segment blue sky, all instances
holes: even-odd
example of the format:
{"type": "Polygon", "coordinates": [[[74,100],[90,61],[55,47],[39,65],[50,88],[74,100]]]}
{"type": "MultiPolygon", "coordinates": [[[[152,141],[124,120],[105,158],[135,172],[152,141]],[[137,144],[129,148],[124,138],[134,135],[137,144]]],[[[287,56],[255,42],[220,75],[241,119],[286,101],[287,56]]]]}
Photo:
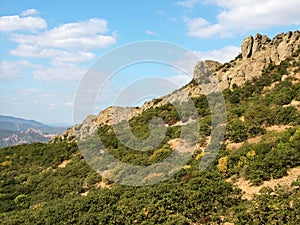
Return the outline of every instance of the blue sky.
{"type": "MultiPolygon", "coordinates": [[[[300,0],[283,1],[279,0],[267,0],[263,1],[255,0],[180,0],[176,1],[166,0],[141,1],[135,0],[122,1],[112,0],[43,1],[31,0],[22,1],[10,0],[1,0],[0,5],[0,114],[38,120],[47,123],[62,122],[72,124],[72,110],[74,98],[79,83],[89,67],[100,57],[113,49],[131,42],[147,40],[160,40],[174,43],[195,52],[202,59],[212,59],[224,62],[231,60],[240,52],[240,44],[245,37],[251,34],[262,33],[272,37],[277,33],[299,29],[300,19],[300,0]]],[[[160,76],[171,80],[179,86],[186,84],[190,79],[171,69],[167,69],[160,65],[147,65],[126,69],[113,79],[107,87],[105,101],[95,107],[95,113],[113,103],[113,95],[136,80],[146,76],[160,76]]],[[[172,85],[159,94],[164,94],[174,90],[172,85]]],[[[194,67],[187,62],[187,66],[194,67]]]]}

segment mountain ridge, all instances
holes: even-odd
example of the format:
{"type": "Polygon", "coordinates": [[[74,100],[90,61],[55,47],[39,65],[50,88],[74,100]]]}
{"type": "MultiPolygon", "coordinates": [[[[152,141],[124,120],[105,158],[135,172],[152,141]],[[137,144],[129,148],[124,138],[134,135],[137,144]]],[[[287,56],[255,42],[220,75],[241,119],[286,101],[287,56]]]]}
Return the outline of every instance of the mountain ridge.
{"type": "Polygon", "coordinates": [[[19,144],[29,143],[36,142],[46,142],[50,140],[56,134],[63,132],[67,127],[60,127],[50,126],[34,120],[30,120],[9,116],[0,115],[0,147],[4,147],[19,144]]]}
{"type": "MultiPolygon", "coordinates": [[[[219,82],[219,87],[223,90],[228,88],[232,89],[234,85],[240,86],[252,79],[261,76],[263,70],[267,68],[271,64],[278,65],[285,60],[300,52],[300,30],[277,34],[272,40],[265,35],[257,34],[253,37],[252,35],[244,39],[241,45],[241,53],[233,60],[227,63],[222,64],[212,60],[207,60],[203,62],[198,62],[194,67],[194,76],[192,81],[183,87],[165,96],[145,102],[141,107],[125,107],[111,106],[102,111],[97,115],[90,115],[81,123],[69,128],[61,134],[54,137],[50,142],[65,141],[74,141],[75,136],[82,138],[86,136],[94,134],[101,125],[110,125],[118,123],[124,120],[128,120],[135,116],[139,115],[144,111],[152,107],[159,107],[170,102],[176,101],[183,102],[192,97],[196,97],[204,93],[197,83],[203,78],[203,70],[210,70],[219,82]],[[197,80],[196,84],[193,80],[197,80]]],[[[300,80],[300,76],[299,72],[289,71],[289,76],[300,80]]]]}

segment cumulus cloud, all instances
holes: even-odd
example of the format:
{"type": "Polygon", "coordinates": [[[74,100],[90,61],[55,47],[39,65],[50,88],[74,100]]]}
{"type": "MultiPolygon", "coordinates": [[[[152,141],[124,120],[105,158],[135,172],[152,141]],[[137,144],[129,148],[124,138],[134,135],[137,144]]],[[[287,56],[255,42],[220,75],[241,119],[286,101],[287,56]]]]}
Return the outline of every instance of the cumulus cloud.
{"type": "MultiPolygon", "coordinates": [[[[92,50],[99,48],[104,48],[116,44],[117,41],[115,33],[109,34],[108,23],[105,19],[97,18],[91,18],[87,20],[72,23],[68,23],[60,25],[51,29],[46,29],[47,27],[46,21],[42,18],[35,16],[40,13],[35,9],[25,9],[20,15],[4,16],[0,16],[0,31],[10,33],[10,39],[19,44],[15,49],[10,50],[10,54],[16,56],[24,58],[49,58],[52,65],[60,62],[65,63],[77,63],[91,61],[95,56],[92,50]]],[[[1,80],[6,80],[8,76],[6,70],[11,72],[11,77],[16,77],[19,73],[19,66],[15,68],[11,67],[7,68],[9,63],[3,62],[1,70],[1,80]]],[[[42,69],[45,68],[41,66],[35,73],[35,77],[44,79],[47,77],[40,74],[42,69]]],[[[52,74],[54,67],[46,69],[45,74],[52,74]]],[[[62,68],[57,68],[54,70],[62,71],[62,68]]],[[[70,69],[69,65],[66,69],[70,69]]]]}
{"type": "Polygon", "coordinates": [[[4,32],[21,31],[31,31],[33,32],[44,29],[48,26],[46,22],[43,18],[30,16],[25,17],[21,17],[18,15],[14,15],[12,16],[1,16],[0,19],[0,32],[4,32]]]}
{"type": "MultiPolygon", "coordinates": [[[[11,31],[10,39],[19,44],[16,48],[10,51],[10,54],[16,56],[24,58],[49,58],[52,64],[57,64],[57,62],[68,63],[86,62],[94,59],[95,55],[92,50],[99,48],[104,48],[116,44],[117,41],[115,33],[109,33],[108,23],[105,19],[97,18],[93,18],[83,21],[63,24],[53,28],[29,34],[28,33],[14,32],[18,30],[27,29],[35,30],[40,28],[31,21],[32,20],[36,21],[40,20],[45,21],[41,18],[30,16],[39,13],[34,9],[27,9],[21,13],[21,17],[17,15],[13,16],[0,17],[0,30],[11,31]],[[16,24],[7,24],[7,20],[13,20],[16,24]]],[[[36,78],[46,79],[47,76],[43,76],[40,74],[42,69],[40,69],[34,73],[36,78]]],[[[46,74],[52,74],[54,67],[45,71],[46,74]]],[[[62,71],[62,68],[57,68],[54,70],[62,71]]],[[[42,28],[46,28],[46,24],[45,26],[39,26],[42,28]]],[[[66,69],[70,69],[69,65],[66,69]]]]}
{"type": "Polygon", "coordinates": [[[202,17],[190,18],[184,20],[188,29],[188,35],[191,36],[201,38],[206,38],[218,36],[219,37],[225,37],[253,30],[271,28],[275,26],[279,26],[300,25],[300,16],[299,11],[300,5],[300,1],[296,0],[285,1],[277,0],[267,0],[263,1],[257,0],[244,0],[240,1],[232,0],[208,0],[203,2],[206,4],[214,4],[220,8],[221,10],[216,19],[217,19],[217,23],[211,23],[202,17]]]}
{"type": "Polygon", "coordinates": [[[103,48],[107,47],[116,43],[116,37],[114,34],[110,35],[106,35],[108,31],[107,22],[106,20],[97,18],[93,18],[86,21],[79,22],[75,23],[69,23],[56,27],[52,29],[36,35],[14,34],[12,38],[15,42],[22,44],[35,45],[42,47],[48,47],[70,49],[82,49],[103,48]]]}
{"type": "Polygon", "coordinates": [[[54,62],[55,61],[62,62],[83,62],[91,60],[95,57],[95,54],[90,52],[76,51],[68,51],[56,49],[42,48],[36,45],[33,45],[21,44],[15,49],[10,51],[11,54],[16,56],[28,58],[52,58],[54,62]]]}

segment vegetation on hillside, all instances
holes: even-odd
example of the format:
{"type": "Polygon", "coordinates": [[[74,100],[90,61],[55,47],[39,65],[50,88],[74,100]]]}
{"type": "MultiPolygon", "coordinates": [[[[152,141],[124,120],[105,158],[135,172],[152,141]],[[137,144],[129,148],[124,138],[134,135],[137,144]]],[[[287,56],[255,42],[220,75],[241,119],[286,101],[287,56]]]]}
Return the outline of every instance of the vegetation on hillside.
{"type": "MultiPolygon", "coordinates": [[[[224,143],[215,159],[205,171],[198,170],[200,159],[209,153],[210,147],[203,152],[200,148],[182,169],[176,175],[163,182],[148,186],[134,187],[114,184],[97,174],[82,157],[76,143],[31,144],[4,148],[0,150],[0,223],[5,224],[179,224],[219,224],[223,222],[232,222],[236,224],[300,224],[300,177],[290,186],[279,186],[274,189],[265,188],[251,200],[244,200],[242,191],[232,182],[228,182],[228,178],[236,179],[242,177],[248,180],[254,185],[260,185],[263,181],[279,178],[287,174],[288,169],[300,166],[300,112],[290,102],[300,100],[300,84],[295,82],[291,78],[281,79],[292,66],[298,71],[300,67],[300,60],[288,59],[277,66],[272,64],[262,72],[262,77],[249,81],[242,87],[234,85],[232,90],[224,90],[227,110],[227,130],[224,143]],[[243,147],[233,150],[228,149],[225,143],[241,143],[243,147]],[[290,127],[280,132],[267,130],[274,125],[290,127]],[[248,142],[249,138],[260,136],[260,141],[252,144],[248,142]]],[[[163,106],[146,110],[143,114],[130,120],[131,130],[138,137],[144,139],[150,135],[148,123],[154,117],[161,117],[168,125],[163,143],[151,151],[136,151],[128,149],[115,135],[111,127],[103,126],[98,130],[103,143],[115,157],[124,162],[139,165],[148,165],[162,160],[174,151],[168,142],[179,137],[182,129],[187,129],[187,125],[180,125],[179,121],[185,122],[198,118],[187,109],[178,112],[170,103],[163,106]]],[[[207,98],[203,95],[193,99],[199,118],[199,145],[205,147],[206,138],[211,132],[211,117],[207,98]]],[[[122,128],[126,128],[125,124],[118,124],[122,128]]],[[[91,149],[98,147],[91,145],[91,149]]],[[[127,139],[128,143],[134,140],[127,139]]]]}

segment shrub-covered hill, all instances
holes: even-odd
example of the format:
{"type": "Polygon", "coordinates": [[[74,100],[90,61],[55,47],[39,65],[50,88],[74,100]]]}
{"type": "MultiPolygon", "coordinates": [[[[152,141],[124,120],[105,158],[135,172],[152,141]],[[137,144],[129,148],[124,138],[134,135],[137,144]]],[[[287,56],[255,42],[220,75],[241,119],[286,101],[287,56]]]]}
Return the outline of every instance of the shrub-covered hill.
{"type": "MultiPolygon", "coordinates": [[[[212,150],[206,145],[211,129],[211,117],[207,98],[203,95],[195,96],[192,100],[200,116],[199,145],[193,156],[177,174],[162,182],[153,185],[138,187],[127,186],[112,182],[96,173],[87,163],[74,142],[38,143],[9,147],[0,149],[0,224],[188,224],[299,224],[300,216],[300,86],[299,78],[300,61],[299,52],[276,65],[271,62],[262,72],[261,76],[248,81],[240,86],[233,84],[231,89],[224,89],[223,94],[225,98],[227,110],[227,128],[224,142],[217,156],[205,171],[198,170],[200,160],[212,150]],[[277,184],[268,187],[269,183],[277,184]]],[[[154,117],[162,117],[167,125],[166,138],[156,149],[149,151],[132,151],[118,140],[109,125],[100,126],[98,132],[107,149],[121,161],[137,165],[148,165],[162,160],[174,151],[172,144],[179,137],[181,129],[188,129],[183,120],[194,116],[184,112],[177,112],[171,104],[165,104],[155,108],[150,107],[141,114],[132,118],[130,122],[132,131],[137,137],[144,138],[149,135],[148,122],[154,117]]],[[[194,81],[188,85],[197,85],[194,81]]],[[[91,144],[90,148],[98,148],[91,144]]],[[[118,126],[124,126],[121,122],[118,126]]]]}

